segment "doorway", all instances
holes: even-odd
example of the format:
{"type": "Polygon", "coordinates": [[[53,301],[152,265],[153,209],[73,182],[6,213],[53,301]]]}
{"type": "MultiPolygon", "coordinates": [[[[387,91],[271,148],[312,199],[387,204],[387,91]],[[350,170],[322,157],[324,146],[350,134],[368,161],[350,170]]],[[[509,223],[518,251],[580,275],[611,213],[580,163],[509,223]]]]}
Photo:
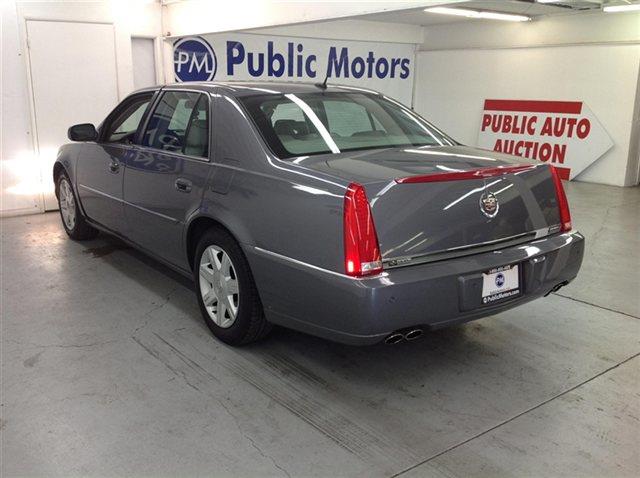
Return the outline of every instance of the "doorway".
{"type": "Polygon", "coordinates": [[[32,100],[34,134],[42,181],[44,205],[45,210],[57,209],[52,176],[52,170],[58,147],[68,142],[67,129],[73,124],[90,122],[97,125],[117,103],[118,96],[115,37],[113,24],[53,21],[27,20],[26,24],[29,66],[32,100]]]}

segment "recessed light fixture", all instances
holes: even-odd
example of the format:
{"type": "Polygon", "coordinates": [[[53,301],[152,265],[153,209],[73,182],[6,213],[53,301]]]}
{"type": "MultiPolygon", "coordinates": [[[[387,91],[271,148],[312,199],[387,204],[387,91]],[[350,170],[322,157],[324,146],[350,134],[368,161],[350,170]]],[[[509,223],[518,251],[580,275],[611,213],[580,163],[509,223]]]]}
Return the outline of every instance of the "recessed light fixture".
{"type": "Polygon", "coordinates": [[[426,9],[423,11],[430,13],[444,14],[462,16],[467,18],[496,20],[520,22],[524,22],[532,19],[528,16],[502,13],[486,11],[482,11],[460,8],[436,7],[426,9]]]}
{"type": "Polygon", "coordinates": [[[640,4],[620,4],[618,5],[610,5],[602,7],[605,13],[617,13],[635,11],[640,11],[640,4]]]}

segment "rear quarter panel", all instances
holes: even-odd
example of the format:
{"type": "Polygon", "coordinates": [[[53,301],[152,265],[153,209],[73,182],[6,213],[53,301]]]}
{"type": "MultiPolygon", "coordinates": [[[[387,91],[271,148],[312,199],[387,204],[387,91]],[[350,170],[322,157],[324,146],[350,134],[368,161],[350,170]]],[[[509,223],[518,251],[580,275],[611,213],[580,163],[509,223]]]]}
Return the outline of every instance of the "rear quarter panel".
{"type": "Polygon", "coordinates": [[[199,214],[214,218],[227,227],[244,247],[257,247],[323,268],[342,272],[343,263],[342,211],[345,186],[344,182],[323,173],[312,172],[294,164],[276,159],[269,153],[244,112],[234,99],[226,96],[219,96],[215,104],[216,109],[214,134],[215,154],[212,165],[214,169],[204,196],[199,214]]]}

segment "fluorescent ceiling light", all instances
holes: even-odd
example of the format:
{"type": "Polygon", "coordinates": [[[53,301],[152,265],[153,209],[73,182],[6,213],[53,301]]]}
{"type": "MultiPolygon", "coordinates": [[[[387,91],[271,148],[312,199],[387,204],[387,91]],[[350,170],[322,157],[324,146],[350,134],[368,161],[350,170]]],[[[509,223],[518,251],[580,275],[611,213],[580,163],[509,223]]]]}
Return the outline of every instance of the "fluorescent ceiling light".
{"type": "Polygon", "coordinates": [[[460,16],[476,19],[484,19],[508,21],[522,22],[530,20],[530,17],[522,15],[508,14],[495,12],[471,10],[472,9],[440,7],[426,8],[424,11],[430,13],[444,14],[460,16]]]}
{"type": "Polygon", "coordinates": [[[622,5],[611,5],[602,7],[605,13],[614,13],[634,11],[640,11],[640,4],[624,4],[622,5]]]}

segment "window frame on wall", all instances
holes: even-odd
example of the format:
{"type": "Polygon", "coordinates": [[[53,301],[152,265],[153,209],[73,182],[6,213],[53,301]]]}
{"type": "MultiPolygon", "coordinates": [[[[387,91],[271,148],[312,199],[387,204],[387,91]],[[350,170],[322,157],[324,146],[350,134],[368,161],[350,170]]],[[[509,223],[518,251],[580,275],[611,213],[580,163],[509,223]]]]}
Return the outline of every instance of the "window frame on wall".
{"type": "Polygon", "coordinates": [[[181,88],[179,89],[163,88],[154,100],[149,111],[147,113],[141,129],[138,133],[138,143],[140,147],[150,151],[170,155],[174,155],[194,160],[206,162],[211,162],[213,153],[212,149],[214,147],[212,135],[213,115],[212,107],[213,103],[209,92],[200,90],[181,88]],[[196,156],[183,153],[185,144],[180,151],[171,151],[158,148],[151,146],[144,145],[144,138],[151,120],[161,102],[164,95],[169,93],[194,93],[199,95],[194,104],[194,108],[189,116],[188,122],[185,129],[185,139],[188,134],[195,109],[200,100],[204,97],[207,104],[205,110],[207,114],[207,156],[196,156]]]}

